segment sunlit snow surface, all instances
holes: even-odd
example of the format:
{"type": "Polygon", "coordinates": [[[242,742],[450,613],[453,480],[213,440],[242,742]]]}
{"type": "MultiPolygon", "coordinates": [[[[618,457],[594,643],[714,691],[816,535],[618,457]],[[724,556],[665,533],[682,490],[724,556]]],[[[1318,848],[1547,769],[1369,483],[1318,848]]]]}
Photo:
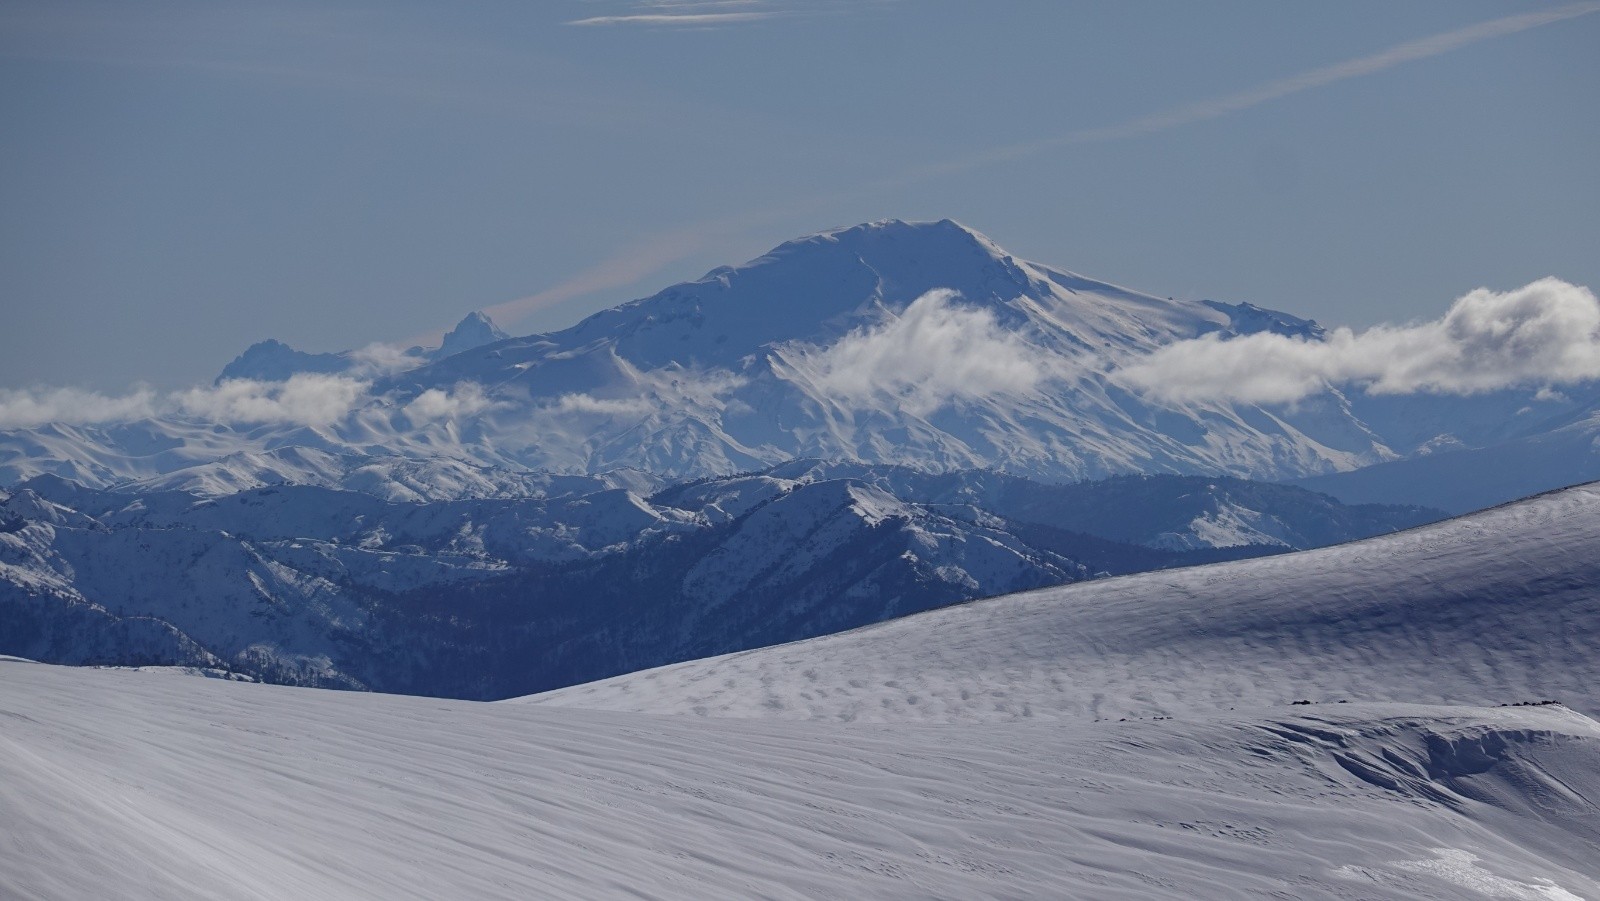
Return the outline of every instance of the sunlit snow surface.
{"type": "Polygon", "coordinates": [[[657,670],[518,703],[483,704],[242,684],[172,673],[79,669],[0,661],[0,898],[1018,898],[1600,898],[1600,696],[1592,650],[1599,620],[1600,490],[1583,487],[1413,532],[1302,554],[1116,580],[985,601],[814,641],[657,670]],[[1550,697],[1565,705],[1494,707],[1550,697]]]}
{"type": "Polygon", "coordinates": [[[1575,488],[1391,536],[1277,557],[1145,574],[988,599],[814,640],[659,668],[536,696],[531,702],[650,712],[852,720],[964,723],[1037,718],[1087,720],[1224,710],[1235,705],[1347,700],[1480,704],[1555,697],[1591,715],[1600,713],[1600,654],[1600,484],[1575,488]]]}
{"type": "Polygon", "coordinates": [[[0,663],[5,728],[0,744],[0,895],[25,898],[1032,897],[1155,898],[1598,897],[1595,798],[1600,796],[1600,725],[1564,708],[1432,708],[1397,705],[1346,705],[1301,713],[1279,708],[1145,722],[976,724],[942,727],[700,719],[372,696],[221,682],[167,674],[78,670],[0,663]]]}

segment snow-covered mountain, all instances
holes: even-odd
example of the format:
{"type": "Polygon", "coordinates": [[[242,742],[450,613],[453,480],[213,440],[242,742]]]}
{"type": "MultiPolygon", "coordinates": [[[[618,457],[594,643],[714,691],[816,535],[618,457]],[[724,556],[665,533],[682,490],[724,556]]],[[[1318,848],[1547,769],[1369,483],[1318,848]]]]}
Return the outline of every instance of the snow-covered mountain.
{"type": "Polygon", "coordinates": [[[365,370],[379,363],[385,366],[418,366],[487,344],[507,339],[511,336],[502,330],[483,311],[474,311],[445,334],[438,348],[411,347],[396,359],[378,360],[360,350],[351,350],[334,353],[311,353],[298,350],[276,339],[268,339],[253,345],[223,368],[216,380],[218,384],[230,380],[248,380],[268,382],[283,382],[298,374],[364,374],[365,370]]]}
{"type": "Polygon", "coordinates": [[[1183,338],[1270,332],[1317,341],[1324,335],[1314,322],[1249,305],[1162,299],[1013,257],[983,236],[950,220],[918,224],[890,220],[827,232],[785,243],[758,259],[599,313],[564,331],[507,340],[480,314],[467,317],[436,351],[384,356],[368,350],[314,356],[271,341],[256,346],[224,370],[216,404],[189,399],[152,418],[116,423],[49,424],[0,432],[0,483],[14,483],[48,471],[96,487],[157,478],[179,469],[298,447],[344,456],[448,458],[484,467],[586,475],[634,469],[667,481],[758,469],[798,457],[909,465],[931,470],[998,469],[1051,482],[1127,473],[1186,473],[1285,478],[1348,470],[1454,442],[1474,447],[1504,439],[1508,406],[1530,421],[1571,413],[1583,400],[1513,391],[1492,402],[1425,396],[1390,400],[1329,390],[1289,406],[1162,401],[1126,385],[1119,367],[1183,338]],[[251,392],[267,392],[270,404],[236,402],[251,392]],[[315,417],[296,416],[296,405],[314,407],[315,417]]]}
{"type": "Polygon", "coordinates": [[[1246,304],[1162,299],[1014,257],[980,234],[951,221],[914,223],[889,220],[812,235],[781,245],[759,258],[594,315],[566,330],[508,340],[482,313],[464,318],[438,349],[307,354],[271,341],[254,346],[225,370],[212,394],[185,394],[152,416],[120,422],[52,423],[0,431],[0,485],[50,473],[99,487],[159,479],[181,470],[299,448],[342,457],[446,458],[490,469],[590,475],[632,470],[664,482],[755,470],[800,457],[913,466],[928,470],[995,469],[1054,483],[1132,473],[1221,474],[1270,480],[1325,475],[1450,448],[1480,448],[1531,435],[1530,426],[1576,415],[1599,397],[1590,385],[1566,393],[1505,389],[1485,396],[1374,395],[1333,386],[1289,405],[1163,400],[1128,380],[1124,368],[1184,338],[1272,333],[1316,342],[1327,337],[1315,322],[1246,304]]]}
{"type": "Polygon", "coordinates": [[[118,493],[177,491],[204,497],[218,497],[256,488],[278,485],[314,486],[360,492],[396,502],[421,502],[500,498],[537,498],[579,495],[622,487],[643,495],[663,486],[659,478],[638,470],[619,470],[592,475],[568,475],[480,466],[449,457],[417,458],[344,454],[298,446],[257,453],[243,452],[116,486],[118,493]]]}
{"type": "Polygon", "coordinates": [[[1161,406],[1135,395],[1110,373],[1119,361],[1198,334],[1271,330],[1304,335],[1315,324],[1252,307],[1164,300],[1014,258],[976,232],[947,220],[933,223],[879,222],[794,240],[741,267],[714,270],[704,278],[595,315],[566,331],[493,344],[393,377],[375,389],[406,397],[463,383],[492,386],[489,405],[472,423],[496,438],[496,449],[529,466],[578,471],[631,467],[682,478],[747,469],[798,456],[936,468],[996,468],[1052,479],[1079,479],[1121,472],[1233,472],[1257,476],[1342,469],[1395,455],[1342,412],[1301,418],[1217,405],[1161,406]]]}
{"type": "Polygon", "coordinates": [[[348,353],[311,353],[298,350],[276,339],[267,339],[252,345],[223,368],[216,381],[247,379],[273,382],[286,380],[297,373],[333,374],[346,371],[356,365],[348,353]]]}
{"type": "Polygon", "coordinates": [[[1452,443],[1432,452],[1356,470],[1296,480],[1296,484],[1340,498],[1347,503],[1366,503],[1381,498],[1384,503],[1422,504],[1454,512],[1467,512],[1539,493],[1600,478],[1600,397],[1583,409],[1537,425],[1509,440],[1476,447],[1452,443]]]}
{"type": "Polygon", "coordinates": [[[1591,651],[1600,633],[1600,490],[1591,485],[1409,532],[1317,551],[1083,584],[975,602],[839,635],[661,669],[510,703],[484,704],[252,685],[153,672],[70,669],[0,660],[0,894],[37,898],[773,897],[1219,899],[1579,899],[1600,896],[1600,663],[1591,651]]]}
{"type": "Polygon", "coordinates": [[[1056,488],[983,471],[932,475],[904,468],[798,461],[760,473],[675,486],[648,496],[595,477],[548,477],[299,452],[202,466],[186,480],[196,494],[148,483],[107,491],[41,475],[0,500],[0,651],[56,662],[158,663],[227,668],[271,681],[497,698],[689,658],[821,634],[970,598],[1118,573],[1311,546],[1407,527],[1440,515],[1422,508],[1347,507],[1305,490],[1222,479],[1152,477],[1056,488]]]}

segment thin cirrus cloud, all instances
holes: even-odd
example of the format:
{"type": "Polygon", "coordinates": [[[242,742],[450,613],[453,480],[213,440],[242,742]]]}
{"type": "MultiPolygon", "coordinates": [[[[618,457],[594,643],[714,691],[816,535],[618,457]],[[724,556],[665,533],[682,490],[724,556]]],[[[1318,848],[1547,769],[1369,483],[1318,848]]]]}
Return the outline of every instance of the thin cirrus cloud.
{"type": "Polygon", "coordinates": [[[642,26],[701,27],[748,23],[770,19],[779,15],[777,11],[743,11],[738,12],[682,13],[646,13],[599,16],[569,21],[567,25],[582,26],[642,26]]]}
{"type": "Polygon", "coordinates": [[[668,28],[702,28],[751,23],[772,19],[785,13],[766,0],[637,0],[627,5],[627,12],[586,17],[568,21],[568,25],[589,27],[606,26],[622,26],[668,28]]]}
{"type": "Polygon", "coordinates": [[[1351,385],[1372,394],[1430,393],[1464,395],[1515,387],[1555,386],[1600,379],[1600,303],[1589,289],[1551,277],[1503,293],[1480,288],[1458,299],[1440,319],[1402,326],[1379,326],[1359,333],[1347,328],[1336,329],[1322,342],[1265,333],[1226,339],[1208,336],[1167,345],[1113,376],[1152,397],[1178,402],[1292,403],[1332,386],[1351,385]]]}
{"type": "MultiPolygon", "coordinates": [[[[890,190],[1070,146],[1134,139],[1218,118],[1308,91],[1452,52],[1488,40],[1599,12],[1600,2],[1589,0],[1548,9],[1506,16],[1403,43],[1370,54],[1271,81],[1243,91],[1208,98],[1107,125],[1075,130],[1049,138],[997,147],[966,156],[919,167],[846,193],[813,196],[799,202],[689,227],[682,227],[645,239],[639,246],[627,248],[600,264],[546,290],[498,306],[493,314],[507,322],[596,291],[624,285],[696,253],[722,236],[735,233],[730,223],[744,229],[789,217],[798,211],[822,208],[835,201],[859,196],[863,192],[890,190]]],[[[626,24],[627,15],[594,17],[569,24],[626,24]]],[[[730,15],[734,13],[639,13],[644,17],[674,18],[685,15],[730,15]]]]}
{"type": "Polygon", "coordinates": [[[1382,72],[1401,65],[1432,58],[1484,41],[1599,12],[1600,2],[1586,0],[1549,9],[1507,16],[1395,45],[1375,53],[1277,79],[1239,92],[1212,97],[1108,125],[1075,130],[1049,138],[999,147],[958,159],[922,167],[884,182],[878,187],[894,187],[1029,156],[1057,148],[1138,138],[1234,114],[1266,103],[1325,86],[1382,72]]]}

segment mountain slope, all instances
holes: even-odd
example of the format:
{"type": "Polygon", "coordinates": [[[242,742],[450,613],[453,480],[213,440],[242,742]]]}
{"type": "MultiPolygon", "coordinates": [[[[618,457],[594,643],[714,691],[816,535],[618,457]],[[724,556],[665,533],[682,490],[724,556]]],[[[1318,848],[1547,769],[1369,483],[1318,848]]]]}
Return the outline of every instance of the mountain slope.
{"type": "Polygon", "coordinates": [[[1383,502],[1420,504],[1459,513],[1487,507],[1537,493],[1600,478],[1600,412],[1590,408],[1569,421],[1540,429],[1533,434],[1484,447],[1462,447],[1351,471],[1297,480],[1295,484],[1332,495],[1347,503],[1383,502]]]}
{"type": "Polygon", "coordinates": [[[1600,486],[1587,485],[1394,535],[1303,553],[1093,582],[975,602],[811,641],[682,664],[528,698],[527,703],[725,716],[882,721],[961,722],[1031,719],[1101,720],[1191,712],[1299,699],[1489,704],[1531,698],[1562,698],[1590,715],[1600,711],[1591,686],[1600,683],[1600,660],[1592,651],[1600,619],[1600,486]]]}

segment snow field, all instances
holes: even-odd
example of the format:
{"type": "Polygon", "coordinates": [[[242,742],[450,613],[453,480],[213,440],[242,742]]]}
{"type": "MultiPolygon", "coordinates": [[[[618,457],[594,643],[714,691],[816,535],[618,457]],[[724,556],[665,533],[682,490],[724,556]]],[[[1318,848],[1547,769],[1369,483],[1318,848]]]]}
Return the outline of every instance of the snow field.
{"type": "Polygon", "coordinates": [[[0,896],[23,898],[999,898],[1441,898],[1600,897],[1597,820],[1589,799],[1600,796],[1600,724],[1562,707],[1480,709],[1382,705],[1257,709],[1220,717],[1084,724],[1023,722],[936,727],[663,717],[282,688],[147,672],[84,670],[4,661],[0,678],[0,896]]]}

